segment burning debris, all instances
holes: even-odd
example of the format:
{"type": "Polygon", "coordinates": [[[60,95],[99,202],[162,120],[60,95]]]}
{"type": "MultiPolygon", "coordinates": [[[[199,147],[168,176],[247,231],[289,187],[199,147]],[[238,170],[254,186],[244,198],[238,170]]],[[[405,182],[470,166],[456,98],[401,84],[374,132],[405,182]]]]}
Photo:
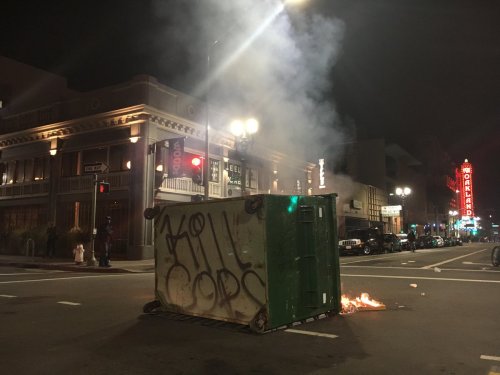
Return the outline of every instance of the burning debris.
{"type": "Polygon", "coordinates": [[[349,298],[347,295],[343,294],[341,298],[342,309],[341,314],[348,314],[353,313],[359,311],[376,311],[385,310],[386,306],[381,302],[371,299],[368,293],[361,293],[359,297],[355,297],[354,299],[349,298]]]}

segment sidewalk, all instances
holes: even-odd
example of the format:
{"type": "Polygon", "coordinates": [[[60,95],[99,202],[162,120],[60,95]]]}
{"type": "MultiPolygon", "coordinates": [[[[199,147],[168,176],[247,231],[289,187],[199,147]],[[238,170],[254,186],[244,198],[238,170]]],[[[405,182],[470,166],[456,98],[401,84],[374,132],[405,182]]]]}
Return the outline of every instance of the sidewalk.
{"type": "Polygon", "coordinates": [[[10,255],[0,255],[0,267],[34,268],[59,270],[81,272],[123,273],[138,272],[155,272],[155,264],[154,259],[144,260],[121,260],[111,261],[111,267],[86,266],[86,263],[79,265],[74,264],[73,259],[63,258],[43,258],[38,256],[32,257],[28,256],[10,255]]]}

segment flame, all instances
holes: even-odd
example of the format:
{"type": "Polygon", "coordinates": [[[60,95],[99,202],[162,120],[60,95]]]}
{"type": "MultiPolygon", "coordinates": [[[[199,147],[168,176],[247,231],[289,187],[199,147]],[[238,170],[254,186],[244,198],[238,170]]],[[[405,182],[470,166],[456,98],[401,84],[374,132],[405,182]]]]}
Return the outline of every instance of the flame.
{"type": "Polygon", "coordinates": [[[360,296],[353,299],[349,298],[347,295],[343,294],[341,297],[342,310],[341,313],[353,313],[364,308],[385,308],[385,305],[381,302],[371,299],[368,293],[361,293],[360,296]]]}

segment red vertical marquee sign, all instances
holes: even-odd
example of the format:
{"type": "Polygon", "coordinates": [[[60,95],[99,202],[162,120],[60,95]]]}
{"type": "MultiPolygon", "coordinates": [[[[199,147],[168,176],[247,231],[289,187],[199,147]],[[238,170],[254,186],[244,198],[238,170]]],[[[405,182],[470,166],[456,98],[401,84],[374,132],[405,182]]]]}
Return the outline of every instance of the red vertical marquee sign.
{"type": "Polygon", "coordinates": [[[463,211],[462,216],[474,217],[473,191],[472,177],[473,171],[471,163],[470,164],[466,158],[465,161],[461,166],[460,170],[461,178],[461,207],[463,211]]]}

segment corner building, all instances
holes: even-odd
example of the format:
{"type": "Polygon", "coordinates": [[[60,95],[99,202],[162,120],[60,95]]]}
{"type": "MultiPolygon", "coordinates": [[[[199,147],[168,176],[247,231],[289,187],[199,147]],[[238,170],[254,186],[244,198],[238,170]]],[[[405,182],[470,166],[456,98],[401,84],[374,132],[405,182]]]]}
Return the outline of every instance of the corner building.
{"type": "MultiPolygon", "coordinates": [[[[61,85],[49,87],[50,94],[40,91],[30,100],[20,100],[37,82],[27,85],[24,90],[15,90],[16,81],[3,83],[3,87],[13,87],[0,93],[2,104],[0,113],[0,252],[20,253],[27,237],[33,237],[37,243],[38,254],[42,253],[45,246],[45,231],[49,222],[55,222],[59,234],[56,256],[69,256],[77,232],[89,243],[92,223],[92,200],[95,177],[110,184],[109,194],[97,193],[96,216],[96,228],[100,225],[106,216],[111,216],[114,229],[114,258],[145,259],[154,257],[152,222],[144,219],[143,211],[158,202],[182,202],[195,200],[204,193],[204,187],[192,182],[189,163],[194,156],[205,156],[205,129],[206,109],[203,102],[168,87],[149,76],[137,76],[129,82],[88,92],[75,92],[61,85]],[[168,162],[168,139],[184,138],[183,177],[169,178],[168,162]]],[[[241,195],[241,181],[245,181],[246,194],[311,194],[311,175],[315,165],[298,160],[255,142],[244,159],[245,168],[241,169],[243,160],[237,150],[237,140],[229,131],[229,119],[219,112],[211,111],[209,138],[209,199],[217,199],[241,195]],[[246,178],[241,178],[242,169],[246,174],[246,178]]],[[[40,79],[47,76],[38,70],[40,79]]]]}

